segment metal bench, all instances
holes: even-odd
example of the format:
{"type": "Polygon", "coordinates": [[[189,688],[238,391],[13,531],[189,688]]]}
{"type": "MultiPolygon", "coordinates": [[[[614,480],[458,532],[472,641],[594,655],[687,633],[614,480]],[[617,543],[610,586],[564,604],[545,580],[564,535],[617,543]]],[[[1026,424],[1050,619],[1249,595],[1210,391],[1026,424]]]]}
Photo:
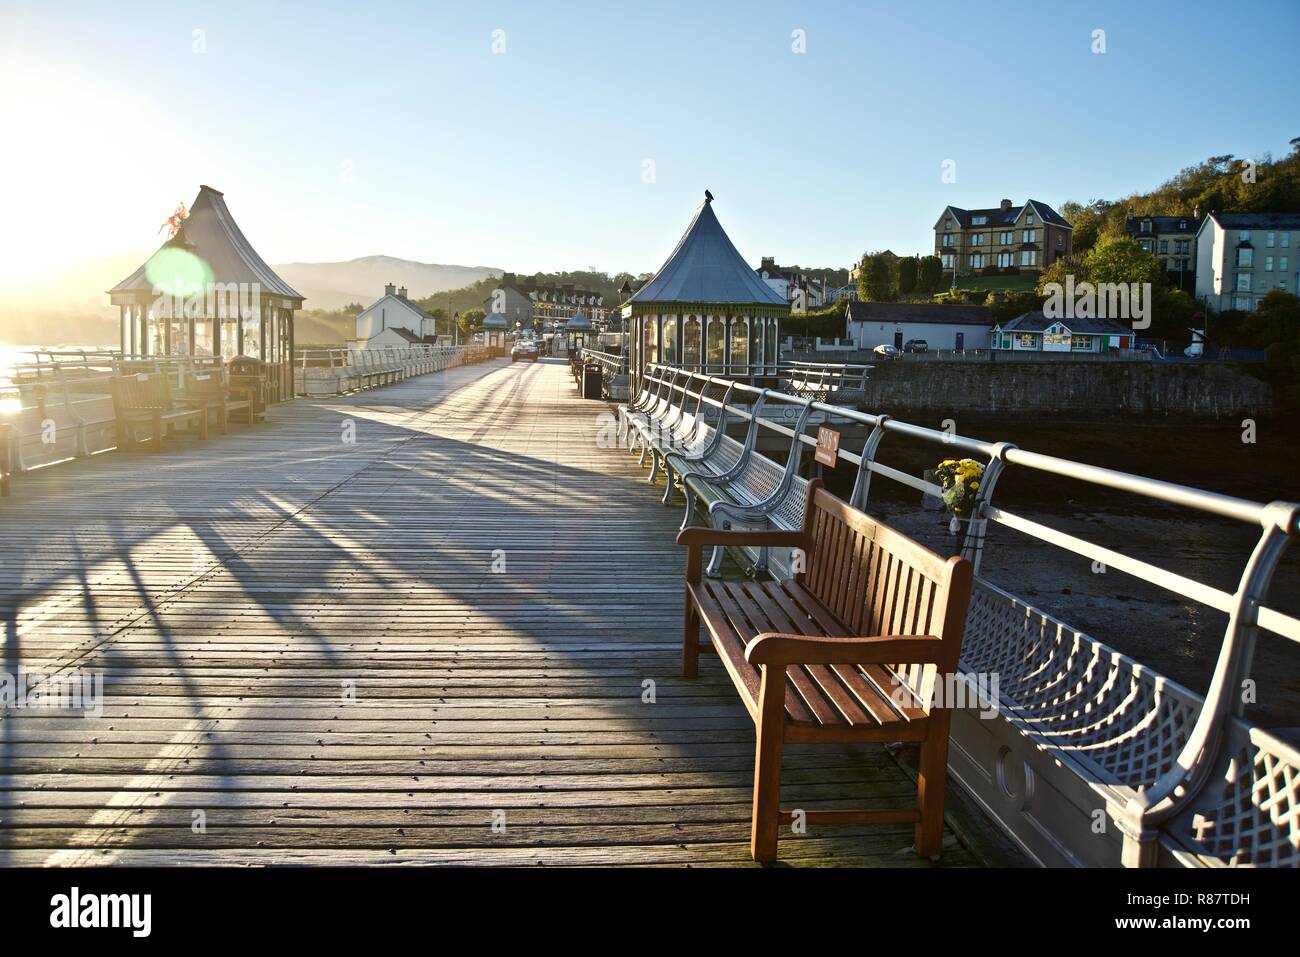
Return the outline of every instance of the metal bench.
{"type": "Polygon", "coordinates": [[[794,813],[780,810],[780,771],[785,743],[917,742],[920,752],[916,807],[896,809],[810,809],[802,812],[806,824],[915,824],[915,851],[934,860],[941,854],[951,701],[942,691],[957,668],[971,581],[971,562],[959,557],[944,558],[840,501],[815,482],[809,484],[803,521],[798,531],[729,531],[688,527],[676,540],[687,548],[682,672],[687,677],[697,676],[700,626],[704,627],[757,728],[751,827],[751,855],[760,862],[776,858],[779,824],[792,822],[794,813]],[[701,576],[701,547],[743,543],[761,547],[776,545],[799,548],[806,556],[806,568],[792,580],[750,583],[706,581],[701,576]]]}

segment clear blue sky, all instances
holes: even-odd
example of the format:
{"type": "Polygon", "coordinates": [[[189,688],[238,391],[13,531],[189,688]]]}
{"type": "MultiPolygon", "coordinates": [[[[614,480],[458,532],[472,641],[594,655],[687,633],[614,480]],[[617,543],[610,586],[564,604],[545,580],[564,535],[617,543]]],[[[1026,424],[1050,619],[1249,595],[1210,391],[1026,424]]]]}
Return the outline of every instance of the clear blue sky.
{"type": "Polygon", "coordinates": [[[566,268],[653,271],[668,254],[706,187],[741,253],[809,265],[846,265],[865,250],[925,251],[943,206],[1115,197],[1155,185],[1187,165],[1213,154],[1282,155],[1300,128],[1295,92],[1300,2],[1261,0],[1237,11],[1220,3],[721,2],[321,3],[0,2],[0,77],[6,132],[27,131],[0,162],[0,182],[26,231],[11,255],[30,259],[148,249],[169,210],[204,182],[223,190],[248,235],[270,261],[329,260],[374,254],[529,271],[566,268]],[[943,160],[956,160],[956,183],[941,183],[943,160]],[[1106,31],[1106,54],[1089,50],[1097,27],[1106,31]],[[795,29],[806,31],[806,54],[791,52],[795,29]],[[505,53],[493,54],[493,30],[504,30],[505,53]],[[655,183],[642,182],[645,160],[654,161],[655,183]],[[206,52],[194,52],[194,30],[203,30],[206,52]]]}

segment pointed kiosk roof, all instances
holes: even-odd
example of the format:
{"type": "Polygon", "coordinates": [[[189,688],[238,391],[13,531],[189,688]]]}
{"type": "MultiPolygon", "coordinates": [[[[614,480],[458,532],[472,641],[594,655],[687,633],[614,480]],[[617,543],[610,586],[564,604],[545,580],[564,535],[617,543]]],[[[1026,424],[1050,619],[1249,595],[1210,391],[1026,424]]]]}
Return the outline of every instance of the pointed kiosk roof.
{"type": "Polygon", "coordinates": [[[170,251],[180,245],[206,263],[214,283],[235,283],[258,284],[261,294],[288,300],[291,308],[300,308],[305,299],[269,267],[244,236],[227,207],[222,193],[207,186],[202,186],[176,238],[167,242],[133,273],[108,291],[115,305],[139,302],[141,296],[152,296],[155,283],[148,276],[150,264],[165,250],[170,251]]]}
{"type": "Polygon", "coordinates": [[[575,332],[592,331],[593,327],[589,318],[582,311],[578,311],[576,314],[568,319],[565,325],[566,332],[575,332]]]}
{"type": "Polygon", "coordinates": [[[756,274],[733,245],[712,209],[712,195],[706,190],[704,201],[674,250],[655,276],[631,296],[624,306],[625,314],[662,311],[664,304],[678,304],[749,307],[740,311],[763,314],[789,315],[788,302],[756,274]]]}

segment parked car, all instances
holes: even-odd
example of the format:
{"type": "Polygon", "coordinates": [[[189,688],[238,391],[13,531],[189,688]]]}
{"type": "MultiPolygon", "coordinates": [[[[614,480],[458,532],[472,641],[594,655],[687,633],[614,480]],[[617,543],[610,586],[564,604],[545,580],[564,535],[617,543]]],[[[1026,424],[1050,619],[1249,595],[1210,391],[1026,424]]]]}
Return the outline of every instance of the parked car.
{"type": "Polygon", "coordinates": [[[895,346],[888,344],[882,344],[877,346],[873,350],[874,354],[883,358],[896,359],[901,356],[900,350],[895,346]]]}
{"type": "Polygon", "coordinates": [[[928,353],[928,344],[927,340],[921,339],[911,339],[904,343],[903,352],[908,353],[928,353]]]}
{"type": "Polygon", "coordinates": [[[534,340],[518,340],[511,350],[511,358],[512,362],[522,360],[537,361],[539,357],[539,352],[537,344],[534,340]]]}

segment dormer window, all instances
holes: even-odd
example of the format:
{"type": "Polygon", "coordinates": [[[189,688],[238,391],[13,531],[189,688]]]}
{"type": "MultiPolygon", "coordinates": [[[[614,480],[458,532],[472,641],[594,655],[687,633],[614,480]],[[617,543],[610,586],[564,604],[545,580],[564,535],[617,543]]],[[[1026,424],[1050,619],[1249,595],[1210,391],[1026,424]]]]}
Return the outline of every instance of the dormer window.
{"type": "Polygon", "coordinates": [[[1179,225],[1179,230],[1186,230],[1187,226],[1187,222],[1184,220],[1180,220],[1179,225]]]}
{"type": "Polygon", "coordinates": [[[987,216],[973,216],[972,219],[972,224],[977,226],[982,225],[986,225],[988,221],[987,216]]]}
{"type": "Polygon", "coordinates": [[[1032,226],[1034,223],[1034,218],[1032,213],[1026,215],[1026,225],[1032,226]]]}
{"type": "Polygon", "coordinates": [[[950,218],[945,221],[945,229],[950,231],[953,227],[953,222],[950,218]]]}
{"type": "Polygon", "coordinates": [[[1152,228],[1152,224],[1150,220],[1143,220],[1141,224],[1141,232],[1146,233],[1150,233],[1152,228]]]}

